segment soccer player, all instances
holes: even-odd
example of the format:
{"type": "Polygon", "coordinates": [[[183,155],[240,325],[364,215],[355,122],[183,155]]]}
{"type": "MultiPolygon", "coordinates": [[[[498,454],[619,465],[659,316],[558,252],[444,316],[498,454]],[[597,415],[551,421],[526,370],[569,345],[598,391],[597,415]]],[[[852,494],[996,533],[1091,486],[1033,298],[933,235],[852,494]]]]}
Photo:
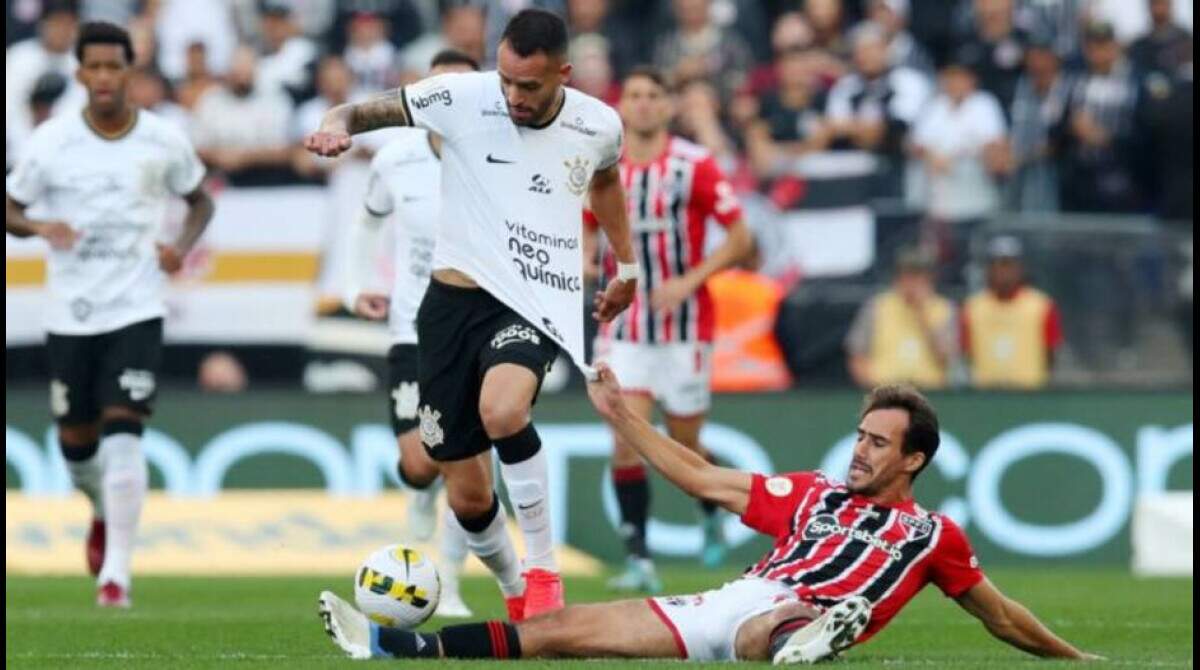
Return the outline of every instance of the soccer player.
{"type": "Polygon", "coordinates": [[[517,13],[507,25],[497,50],[497,71],[434,76],[365,103],[336,106],[324,117],[320,129],[306,139],[307,149],[320,155],[337,155],[351,147],[351,135],[387,126],[419,126],[442,136],[442,207],[434,254],[432,280],[417,314],[419,407],[418,420],[422,443],[443,474],[449,504],[467,535],[469,548],[497,575],[513,621],[563,607],[563,584],[553,553],[546,460],[529,415],[544,376],[561,347],[583,368],[582,202],[586,195],[620,263],[617,275],[594,300],[595,316],[608,322],[632,301],[638,270],[632,249],[618,167],[621,139],[620,117],[601,101],[564,86],[572,67],[566,60],[567,35],[564,21],[550,12],[529,9],[517,13]],[[493,443],[526,545],[524,565],[517,562],[508,542],[486,457],[493,443]]]}
{"type": "Polygon", "coordinates": [[[598,381],[588,385],[592,402],[613,428],[666,478],[691,496],[712,501],[740,516],[744,524],[776,539],[773,547],[739,579],[700,594],[575,606],[515,625],[497,621],[445,627],[439,633],[418,633],[380,627],[328,591],[320,595],[320,611],[327,631],[342,649],[355,658],[385,657],[520,658],[565,656],[683,658],[696,661],[773,660],[776,664],[820,661],[875,635],[927,584],[933,583],[1003,641],[1031,654],[1055,658],[1094,659],[1053,634],[1024,607],[1001,593],[983,574],[962,530],[947,517],[920,507],[912,498],[912,482],[932,459],[940,442],[936,412],[919,392],[908,386],[880,386],[867,395],[858,423],[858,438],[845,484],[812,471],[770,476],[718,467],[659,432],[630,407],[611,370],[601,365],[598,381]]]}
{"type": "MultiPolygon", "coordinates": [[[[636,413],[649,421],[657,404],[662,410],[669,436],[711,461],[698,439],[709,407],[714,319],[713,306],[704,282],[713,274],[736,263],[751,252],[753,241],[731,187],[708,150],[668,133],[673,108],[663,76],[651,68],[637,68],[624,78],[619,109],[627,134],[620,166],[622,184],[626,191],[635,251],[645,274],[630,308],[599,330],[596,359],[606,361],[625,383],[626,404],[636,413]],[[727,236],[710,254],[705,254],[706,226],[711,218],[726,229],[727,236]]],[[[621,530],[629,557],[625,571],[608,583],[616,590],[656,592],[662,589],[645,543],[650,494],[645,469],[635,449],[616,435],[612,464],[612,476],[621,515],[621,530]]],[[[705,565],[713,568],[722,562],[725,550],[715,503],[700,501],[705,539],[700,557],[705,565]]],[[[606,252],[603,271],[610,275],[615,269],[615,259],[606,252]]]]}
{"type": "MultiPolygon", "coordinates": [[[[428,541],[436,526],[437,465],[422,448],[418,429],[418,342],[415,325],[417,309],[429,283],[441,196],[441,137],[423,130],[403,130],[399,138],[384,146],[371,161],[369,184],[359,222],[351,230],[350,247],[356,258],[347,266],[353,275],[348,284],[347,307],[358,315],[371,320],[387,320],[393,343],[388,352],[388,413],[400,454],[396,473],[411,492],[407,529],[413,541],[428,541]],[[368,280],[364,272],[370,268],[379,243],[379,234],[387,217],[394,217],[393,284],[390,295],[365,289],[368,280]]],[[[459,574],[467,553],[466,536],[449,510],[443,518],[438,567],[441,587],[436,616],[458,618],[472,616],[459,591],[459,574]]],[[[431,60],[430,75],[478,71],[478,65],[468,55],[452,50],[443,50],[431,60]]]]}
{"type": "Polygon", "coordinates": [[[132,106],[125,94],[134,54],[129,34],[117,25],[99,22],[82,25],[76,47],[77,77],[88,93],[86,108],[51,118],[36,129],[6,184],[6,232],[18,237],[42,236],[49,244],[47,321],[51,411],[57,424],[60,447],[74,486],[90,498],[94,516],[86,543],[87,567],[98,576],[98,605],[121,607],[130,606],[130,557],[149,477],[140,441],[145,422],[152,410],[161,353],[166,275],[176,272],[213,215],[213,203],[201,186],[205,171],[188,141],[172,123],[132,106]],[[181,196],[189,206],[181,234],[170,244],[156,243],[171,196],[181,196]],[[37,218],[26,213],[36,203],[37,218]]]}

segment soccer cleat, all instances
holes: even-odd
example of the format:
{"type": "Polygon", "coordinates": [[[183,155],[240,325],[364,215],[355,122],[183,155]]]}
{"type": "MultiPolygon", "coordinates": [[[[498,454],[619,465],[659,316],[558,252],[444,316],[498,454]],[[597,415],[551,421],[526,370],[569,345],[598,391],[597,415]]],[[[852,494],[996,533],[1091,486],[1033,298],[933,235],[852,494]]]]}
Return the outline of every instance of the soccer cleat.
{"type": "Polygon", "coordinates": [[[109,581],[100,586],[97,592],[96,602],[98,607],[111,608],[120,608],[125,609],[131,607],[131,601],[128,590],[114,582],[109,581]]]}
{"type": "Polygon", "coordinates": [[[565,606],[563,583],[559,574],[538,568],[534,568],[522,573],[526,583],[524,615],[525,619],[561,609],[565,606]]]}
{"type": "Polygon", "coordinates": [[[89,571],[93,576],[98,575],[102,567],[105,553],[106,535],[106,527],[103,519],[93,519],[86,541],[86,558],[89,571]]]}
{"type": "Polygon", "coordinates": [[[505,602],[509,620],[512,623],[519,623],[525,619],[525,595],[505,597],[505,602]]]}
{"type": "Polygon", "coordinates": [[[701,555],[702,566],[709,568],[717,568],[725,562],[726,548],[721,527],[721,517],[716,513],[709,515],[704,515],[702,524],[703,528],[703,545],[701,555]]]}
{"type": "MultiPolygon", "coordinates": [[[[440,596],[438,604],[434,616],[446,618],[469,618],[473,616],[473,612],[465,602],[457,591],[444,590],[440,596]]],[[[520,606],[522,613],[524,609],[523,601],[520,606]]]]}
{"type": "Polygon", "coordinates": [[[349,657],[360,660],[372,658],[371,639],[371,625],[367,618],[350,604],[331,592],[321,591],[318,601],[318,612],[326,632],[338,647],[342,649],[349,657]]]}
{"type": "Polygon", "coordinates": [[[871,608],[869,601],[861,597],[852,597],[833,605],[809,624],[789,634],[778,649],[774,651],[772,661],[774,665],[799,664],[811,664],[833,657],[853,644],[866,628],[870,620],[871,608]]]}
{"type": "Polygon", "coordinates": [[[410,494],[407,518],[407,541],[416,544],[428,542],[433,537],[437,523],[437,505],[438,487],[431,484],[428,488],[421,490],[410,490],[410,494]]]}
{"type": "Polygon", "coordinates": [[[656,573],[652,562],[646,558],[628,557],[625,570],[607,582],[607,587],[611,590],[621,592],[639,592],[653,595],[661,592],[663,587],[662,583],[656,573]]]}

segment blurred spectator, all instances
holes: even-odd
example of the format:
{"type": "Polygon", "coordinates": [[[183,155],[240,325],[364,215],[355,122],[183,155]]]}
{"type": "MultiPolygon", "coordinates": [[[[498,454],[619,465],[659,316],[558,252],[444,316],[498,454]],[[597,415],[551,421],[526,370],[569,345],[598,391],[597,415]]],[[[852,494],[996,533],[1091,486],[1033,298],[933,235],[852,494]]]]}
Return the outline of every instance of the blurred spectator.
{"type": "Polygon", "coordinates": [[[208,67],[207,48],[203,42],[197,41],[189,45],[186,52],[186,65],[184,79],[176,86],[176,99],[184,109],[194,110],[198,101],[211,89],[219,86],[219,82],[212,74],[208,67]]]}
{"type": "Polygon", "coordinates": [[[725,130],[721,120],[721,104],[718,91],[712,84],[705,80],[692,80],[679,93],[677,103],[678,114],[677,123],[681,134],[708,149],[727,172],[732,172],[732,168],[737,160],[735,143],[725,130]]]}
{"type": "Polygon", "coordinates": [[[1017,24],[1023,27],[1030,37],[1053,49],[1061,61],[1071,66],[1076,65],[1080,48],[1082,27],[1089,11],[1094,9],[1095,0],[1019,0],[1017,24]]]}
{"type": "Polygon", "coordinates": [[[744,82],[753,62],[749,48],[739,35],[714,24],[710,11],[710,0],[672,0],[675,28],[659,40],[654,53],[654,61],[657,67],[668,74],[671,81],[676,85],[697,80],[707,80],[715,85],[721,101],[727,102],[744,82]]]}
{"type": "Polygon", "coordinates": [[[942,68],[939,79],[940,92],[922,114],[913,131],[912,146],[924,169],[927,185],[927,211],[930,218],[950,230],[950,237],[962,239],[962,243],[954,245],[963,251],[953,254],[965,264],[965,241],[973,224],[982,222],[999,208],[999,192],[996,179],[1008,171],[1010,162],[1003,111],[993,94],[977,90],[976,74],[968,67],[952,61],[942,68]]]}
{"type": "Polygon", "coordinates": [[[1012,122],[1011,143],[1014,168],[1006,198],[1008,207],[1020,211],[1055,211],[1059,209],[1057,167],[1051,144],[1051,133],[1061,121],[1071,87],[1070,80],[1062,70],[1059,58],[1050,42],[1034,42],[1027,47],[1025,57],[1025,73],[1018,82],[1011,112],[1012,122]]]}
{"type": "Polygon", "coordinates": [[[1029,37],[1015,25],[1014,0],[974,0],[974,23],[973,32],[956,51],[955,58],[968,65],[978,74],[980,87],[996,96],[1005,110],[1010,109],[1017,82],[1021,75],[1024,62],[1024,49],[1029,37]]]}
{"type": "Polygon", "coordinates": [[[35,83],[29,99],[29,110],[32,127],[35,128],[48,119],[53,113],[55,105],[67,89],[68,80],[57,72],[51,71],[39,77],[35,83]]]}
{"type": "Polygon", "coordinates": [[[130,35],[134,53],[134,67],[140,69],[153,69],[157,70],[159,57],[155,21],[156,2],[145,2],[142,13],[134,16],[126,21],[118,22],[118,25],[125,25],[130,35]]]}
{"type": "Polygon", "coordinates": [[[257,84],[268,90],[277,89],[286,91],[295,101],[311,97],[313,73],[319,50],[314,42],[300,33],[300,29],[293,16],[291,6],[283,0],[266,0],[262,3],[260,26],[263,45],[263,53],[258,67],[257,84]]]}
{"type": "Polygon", "coordinates": [[[42,13],[41,3],[37,0],[8,0],[5,2],[6,8],[6,47],[35,36],[37,31],[37,25],[42,13]]]}
{"type": "Polygon", "coordinates": [[[233,54],[239,43],[233,19],[231,4],[227,2],[198,2],[194,0],[161,0],[156,18],[159,52],[159,69],[172,81],[178,81],[187,74],[191,47],[196,41],[204,44],[208,70],[218,75],[224,75],[230,67],[233,54]]]}
{"type": "Polygon", "coordinates": [[[579,90],[604,101],[614,107],[620,98],[620,84],[616,79],[611,65],[609,45],[605,37],[592,33],[575,37],[570,43],[568,57],[573,66],[570,84],[579,90]]]}
{"type": "Polygon", "coordinates": [[[6,147],[9,152],[17,152],[33,128],[29,105],[31,95],[39,78],[49,72],[58,73],[67,83],[67,89],[58,99],[56,110],[72,107],[82,107],[86,95],[75,79],[76,62],[73,51],[78,23],[77,3],[63,0],[45,2],[38,24],[37,36],[8,47],[6,53],[6,147]]]}
{"type": "Polygon", "coordinates": [[[747,153],[755,172],[761,177],[771,177],[787,171],[795,159],[812,152],[824,150],[829,144],[831,137],[823,121],[822,111],[815,103],[814,87],[816,75],[812,52],[792,49],[777,56],[775,63],[778,79],[777,91],[764,98],[760,115],[747,128],[745,139],[747,153]]]}
{"type": "Polygon", "coordinates": [[[907,68],[896,68],[888,66],[886,33],[876,23],[864,22],[854,29],[852,37],[854,71],[838,80],[830,92],[826,110],[827,121],[834,141],[834,148],[863,150],[872,153],[880,159],[877,195],[898,196],[902,189],[902,149],[904,139],[930,96],[930,84],[920,73],[907,68]]]}
{"type": "MultiPolygon", "coordinates": [[[[295,147],[293,155],[293,167],[301,176],[312,177],[334,169],[341,161],[323,160],[302,149],[300,145],[304,137],[318,128],[325,113],[332,107],[351,101],[354,93],[354,76],[342,58],[331,55],[323,58],[318,67],[316,80],[318,95],[302,104],[297,109],[293,117],[290,134],[290,140],[295,147]]],[[[356,141],[356,148],[350,153],[357,154],[363,147],[363,143],[356,141]]]]}
{"type": "Polygon", "coordinates": [[[1059,167],[1060,201],[1063,210],[1085,212],[1135,212],[1142,206],[1142,198],[1137,180],[1137,166],[1145,160],[1144,147],[1138,145],[1135,111],[1139,88],[1134,69],[1124,57],[1111,25],[1106,23],[1092,23],[1086,30],[1084,52],[1088,68],[1073,85],[1063,118],[1056,132],[1060,160],[1059,167]]]}
{"type": "Polygon", "coordinates": [[[581,37],[591,34],[601,35],[607,40],[613,77],[619,80],[624,74],[641,61],[641,54],[644,50],[639,43],[637,27],[630,25],[611,13],[609,0],[567,0],[568,29],[573,42],[581,37]]]}
{"type": "Polygon", "coordinates": [[[791,51],[804,51],[808,56],[813,72],[812,86],[815,93],[822,94],[830,88],[836,80],[846,73],[846,64],[831,54],[815,46],[815,35],[807,20],[798,12],[788,12],[780,15],[772,27],[771,36],[771,49],[775,60],[761,65],[752,71],[744,92],[759,95],[773,91],[777,85],[777,63],[782,55],[791,51]]]}
{"type": "Polygon", "coordinates": [[[937,294],[934,287],[934,260],[932,254],[920,249],[904,249],[897,255],[895,275],[892,286],[863,304],[846,337],[845,344],[851,377],[860,387],[869,388],[882,384],[906,382],[925,388],[944,388],[948,382],[948,374],[956,355],[956,326],[955,311],[952,302],[937,294]]]}
{"type": "Polygon", "coordinates": [[[1149,32],[1133,42],[1129,49],[1129,59],[1143,72],[1164,72],[1173,73],[1190,55],[1192,36],[1189,31],[1172,21],[1172,0],[1147,0],[1152,26],[1149,32]]]}
{"type": "Polygon", "coordinates": [[[482,8],[470,5],[460,5],[447,8],[441,15],[441,31],[429,31],[407,46],[401,55],[401,65],[407,77],[418,78],[423,77],[428,71],[430,62],[437,53],[448,48],[459,50],[480,62],[485,62],[485,16],[482,8]]]}
{"type": "Polygon", "coordinates": [[[845,19],[842,0],[806,0],[803,4],[805,16],[814,33],[814,44],[819,48],[841,59],[846,59],[850,58],[851,48],[845,38],[845,19]]]}
{"type": "Polygon", "coordinates": [[[291,169],[291,146],[288,135],[292,106],[290,99],[281,91],[264,89],[255,85],[257,58],[254,49],[242,45],[235,53],[225,85],[210,90],[198,101],[193,118],[193,139],[201,158],[211,167],[223,172],[233,186],[258,186],[285,183],[294,179],[291,169]]]}
{"type": "Polygon", "coordinates": [[[1145,151],[1152,157],[1150,176],[1146,181],[1150,184],[1154,210],[1160,218],[1180,226],[1186,226],[1190,235],[1194,213],[1194,174],[1193,69],[1190,42],[1186,49],[1186,61],[1172,73],[1154,73],[1148,78],[1143,90],[1144,103],[1140,107],[1140,126],[1147,130],[1148,145],[1145,151]]]}
{"type": "MultiPolygon", "coordinates": [[[[426,28],[413,0],[336,0],[334,18],[324,41],[330,52],[339,53],[349,48],[355,41],[353,24],[361,19],[370,18],[381,23],[379,30],[384,39],[388,41],[394,52],[418,38],[426,28]]],[[[358,69],[352,64],[352,69],[358,69]]]]}
{"type": "Polygon", "coordinates": [[[398,82],[398,52],[396,47],[389,39],[389,22],[382,16],[375,13],[364,12],[354,16],[347,26],[348,42],[343,57],[353,73],[360,87],[370,91],[378,91],[394,87],[398,82]]]}
{"type": "Polygon", "coordinates": [[[234,355],[225,351],[217,351],[209,354],[202,359],[198,371],[198,385],[203,391],[215,393],[239,393],[245,390],[248,385],[246,370],[234,355]]]}
{"type": "Polygon", "coordinates": [[[978,388],[1009,388],[1032,389],[1044,387],[1049,381],[1056,351],[1063,342],[1062,327],[1058,309],[1053,300],[1041,291],[1025,284],[1021,243],[1016,237],[1002,236],[991,240],[988,245],[987,287],[969,298],[964,304],[961,322],[961,346],[969,364],[972,384],[978,388]]]}
{"type": "Polygon", "coordinates": [[[189,130],[190,119],[186,110],[172,101],[169,83],[159,72],[151,69],[140,68],[132,71],[128,85],[128,96],[131,103],[140,108],[149,110],[173,123],[186,134],[189,130]]]}
{"type": "Polygon", "coordinates": [[[909,0],[869,0],[869,19],[883,27],[888,37],[888,54],[889,64],[893,67],[908,67],[930,76],[934,75],[934,64],[930,56],[907,29],[910,7],[909,0]]]}

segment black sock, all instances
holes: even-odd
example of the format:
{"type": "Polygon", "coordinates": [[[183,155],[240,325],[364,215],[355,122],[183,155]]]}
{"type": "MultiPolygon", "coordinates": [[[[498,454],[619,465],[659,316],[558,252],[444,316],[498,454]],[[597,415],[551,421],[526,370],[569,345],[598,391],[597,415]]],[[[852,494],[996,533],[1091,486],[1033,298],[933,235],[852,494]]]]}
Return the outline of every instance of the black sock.
{"type": "Polygon", "coordinates": [[[502,463],[509,464],[524,462],[537,454],[541,447],[540,437],[531,422],[519,431],[509,436],[494,440],[493,441],[497,454],[502,463]]]}
{"type": "Polygon", "coordinates": [[[469,533],[477,534],[482,532],[490,526],[492,522],[500,512],[500,506],[497,495],[493,491],[493,501],[492,505],[486,513],[478,517],[465,519],[456,514],[456,518],[463,529],[469,533]]]}
{"type": "Polygon", "coordinates": [[[60,441],[60,450],[65,460],[73,462],[82,462],[93,458],[97,453],[99,446],[99,441],[94,441],[84,445],[68,445],[60,441]]]}
{"type": "Polygon", "coordinates": [[[123,418],[104,421],[101,427],[101,434],[103,438],[112,435],[125,433],[140,437],[144,434],[144,423],[140,420],[123,418]]]}
{"type": "Polygon", "coordinates": [[[650,500],[650,490],[644,465],[638,465],[621,468],[613,468],[612,475],[622,520],[621,530],[626,546],[627,552],[632,556],[640,558],[649,558],[649,553],[646,544],[646,529],[650,500]]]}
{"type": "Polygon", "coordinates": [[[439,658],[438,636],[433,633],[420,633],[394,628],[379,626],[377,630],[377,647],[381,650],[396,658],[439,658]]]}
{"type": "Polygon", "coordinates": [[[521,649],[516,627],[503,621],[495,620],[487,622],[464,624],[445,627],[438,634],[446,658],[470,658],[517,659],[521,658],[521,649]]]}

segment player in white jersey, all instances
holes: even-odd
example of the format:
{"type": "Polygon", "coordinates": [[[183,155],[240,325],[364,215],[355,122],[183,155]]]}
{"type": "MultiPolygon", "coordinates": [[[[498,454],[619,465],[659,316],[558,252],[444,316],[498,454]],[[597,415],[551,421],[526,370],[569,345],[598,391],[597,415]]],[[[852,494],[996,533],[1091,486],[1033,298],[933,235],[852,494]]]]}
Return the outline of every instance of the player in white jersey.
{"type": "Polygon", "coordinates": [[[386,126],[417,125],[443,137],[443,199],[431,283],[418,313],[420,410],[419,419],[422,441],[444,476],[449,503],[468,535],[469,548],[498,575],[512,619],[529,617],[563,607],[562,583],[553,553],[546,459],[529,416],[543,377],[561,347],[583,368],[582,202],[586,196],[621,265],[619,275],[593,301],[598,319],[608,321],[632,301],[637,274],[617,165],[622,129],[616,113],[602,102],[564,85],[570,74],[565,23],[553,13],[530,9],[517,13],[508,24],[498,47],[498,72],[437,75],[372,101],[333,108],[305,146],[319,155],[337,155],[351,148],[351,135],[386,126]],[[484,454],[494,445],[525,542],[524,571],[498,544],[506,532],[484,454]]]}
{"type": "Polygon", "coordinates": [[[146,419],[151,413],[160,362],[166,276],[176,271],[212,217],[213,203],[201,186],[205,171],[188,141],[174,125],[129,103],[125,93],[134,53],[127,31],[108,22],[82,25],[75,53],[80,64],[76,75],[89,94],[86,108],[49,119],[34,132],[6,183],[6,232],[18,237],[42,236],[49,244],[47,320],[51,410],[57,424],[60,446],[73,483],[92,503],[94,515],[87,541],[87,562],[98,578],[98,605],[126,607],[130,604],[130,557],[149,477],[140,441],[146,419]],[[189,206],[181,235],[171,244],[157,243],[171,197],[182,197],[189,206]],[[40,215],[33,219],[25,211],[35,204],[40,215]]]}
{"type": "MultiPolygon", "coordinates": [[[[399,446],[398,476],[411,492],[407,528],[411,541],[424,542],[432,537],[436,523],[438,466],[422,448],[418,429],[418,341],[415,324],[417,311],[429,283],[441,196],[441,138],[427,131],[411,128],[381,149],[371,161],[369,185],[360,219],[351,231],[351,248],[355,257],[348,267],[352,273],[346,298],[347,307],[358,315],[371,320],[387,319],[393,343],[388,352],[388,400],[390,421],[399,446]],[[365,271],[370,268],[379,243],[379,233],[387,218],[394,218],[393,279],[390,294],[370,289],[365,271]]],[[[443,516],[438,568],[442,588],[435,615],[454,618],[469,617],[472,613],[461,597],[458,579],[467,551],[465,534],[449,509],[443,516]]],[[[468,55],[446,49],[433,57],[429,74],[478,71],[478,65],[468,55]]]]}

